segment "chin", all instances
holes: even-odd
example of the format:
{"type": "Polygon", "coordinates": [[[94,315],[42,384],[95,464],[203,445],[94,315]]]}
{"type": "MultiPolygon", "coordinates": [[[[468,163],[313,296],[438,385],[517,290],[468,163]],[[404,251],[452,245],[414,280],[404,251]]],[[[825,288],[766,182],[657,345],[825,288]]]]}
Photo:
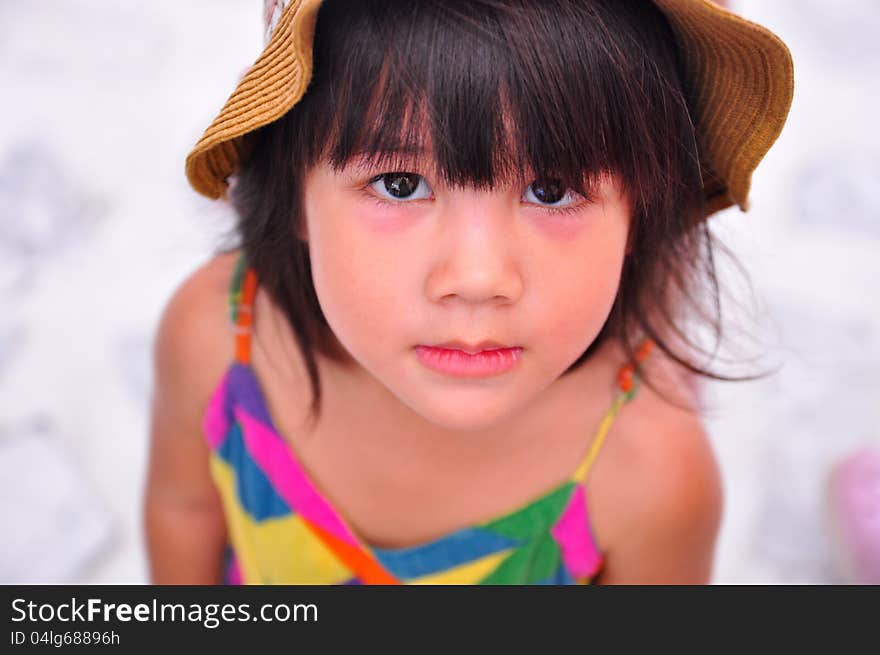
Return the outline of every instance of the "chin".
{"type": "Polygon", "coordinates": [[[510,397],[509,392],[483,390],[484,394],[475,389],[451,393],[433,392],[431,398],[398,398],[425,421],[438,428],[452,432],[471,433],[486,432],[495,429],[511,420],[518,404],[514,398],[510,397]],[[492,397],[493,393],[501,394],[507,397],[492,397]]]}
{"type": "Polygon", "coordinates": [[[475,416],[455,412],[443,414],[444,413],[422,414],[422,417],[436,427],[450,432],[479,434],[487,432],[498,427],[505,417],[496,415],[487,416],[483,414],[475,416]]]}

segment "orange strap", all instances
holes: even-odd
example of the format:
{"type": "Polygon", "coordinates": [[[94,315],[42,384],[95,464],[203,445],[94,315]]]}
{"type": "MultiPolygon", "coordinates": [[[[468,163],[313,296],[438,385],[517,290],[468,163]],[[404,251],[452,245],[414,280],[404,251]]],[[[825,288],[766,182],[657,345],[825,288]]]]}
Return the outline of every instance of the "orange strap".
{"type": "Polygon", "coordinates": [[[244,274],[241,292],[235,310],[236,352],[236,361],[245,365],[250,365],[251,361],[250,344],[251,329],[253,318],[253,304],[257,287],[257,280],[255,272],[249,267],[244,274]]]}

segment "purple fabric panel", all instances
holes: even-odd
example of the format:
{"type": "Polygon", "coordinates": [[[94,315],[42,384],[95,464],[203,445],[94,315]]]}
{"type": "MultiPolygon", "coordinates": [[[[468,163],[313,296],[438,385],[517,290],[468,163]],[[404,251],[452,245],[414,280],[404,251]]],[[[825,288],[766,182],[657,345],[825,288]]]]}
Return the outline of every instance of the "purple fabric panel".
{"type": "Polygon", "coordinates": [[[247,414],[267,426],[271,427],[272,431],[277,431],[269,413],[263,393],[251,367],[235,362],[229,370],[228,394],[235,400],[235,404],[245,410],[247,414]]]}

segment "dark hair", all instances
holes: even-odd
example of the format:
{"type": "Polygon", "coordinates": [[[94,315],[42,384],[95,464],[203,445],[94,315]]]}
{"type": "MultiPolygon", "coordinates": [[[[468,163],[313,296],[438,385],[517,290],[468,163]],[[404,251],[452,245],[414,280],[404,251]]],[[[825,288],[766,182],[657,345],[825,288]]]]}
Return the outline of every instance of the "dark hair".
{"type": "Polygon", "coordinates": [[[582,365],[607,338],[619,338],[632,362],[636,333],[653,338],[658,347],[691,372],[718,380],[749,380],[711,373],[674,352],[669,337],[680,338],[690,349],[703,351],[681,328],[692,314],[720,339],[720,305],[711,234],[704,221],[703,181],[712,171],[701,161],[698,134],[688,108],[692,89],[685,88],[680,60],[670,26],[655,4],[641,0],[436,0],[413,2],[406,0],[327,0],[319,10],[314,45],[314,73],[305,97],[282,118],[250,134],[242,145],[246,154],[231,190],[240,244],[265,289],[287,316],[303,353],[312,386],[312,418],[320,414],[321,392],[313,348],[339,360],[344,357],[327,346],[330,329],[320,308],[310,272],[308,246],[297,237],[305,221],[301,199],[305,173],[320,160],[340,168],[355,155],[367,156],[397,171],[396,157],[424,145],[429,131],[437,173],[450,185],[490,188],[524,170],[550,174],[583,194],[604,171],[618,175],[632,208],[629,249],[614,305],[598,337],[565,373],[582,365]],[[707,288],[714,313],[705,311],[700,301],[707,288]]]}

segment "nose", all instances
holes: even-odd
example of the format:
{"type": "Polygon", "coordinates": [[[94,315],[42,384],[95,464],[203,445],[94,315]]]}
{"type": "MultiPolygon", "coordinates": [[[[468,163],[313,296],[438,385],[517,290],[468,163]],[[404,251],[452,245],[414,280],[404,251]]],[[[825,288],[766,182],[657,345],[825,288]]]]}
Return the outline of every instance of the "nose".
{"type": "Polygon", "coordinates": [[[489,302],[500,304],[508,304],[516,301],[522,293],[523,283],[517,253],[518,241],[515,231],[515,217],[512,209],[506,207],[505,203],[487,194],[479,194],[487,196],[478,201],[463,202],[450,206],[439,215],[436,256],[427,284],[429,297],[435,301],[447,301],[454,298],[470,304],[489,302]]]}

